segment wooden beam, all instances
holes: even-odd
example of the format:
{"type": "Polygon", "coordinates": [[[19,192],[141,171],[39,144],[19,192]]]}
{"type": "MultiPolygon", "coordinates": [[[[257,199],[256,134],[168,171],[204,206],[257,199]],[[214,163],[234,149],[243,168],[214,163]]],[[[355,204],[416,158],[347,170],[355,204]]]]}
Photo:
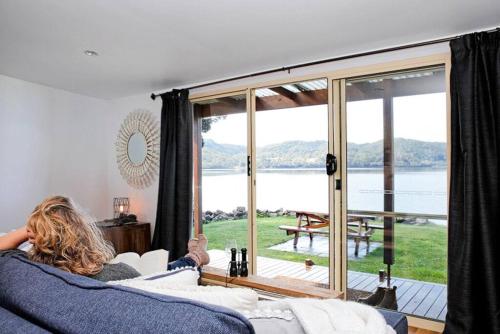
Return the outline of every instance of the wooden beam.
{"type": "Polygon", "coordinates": [[[293,101],[297,100],[295,99],[297,98],[295,93],[287,89],[280,86],[276,87],[269,88],[269,89],[274,92],[293,101]]]}
{"type": "Polygon", "coordinates": [[[221,100],[213,103],[205,104],[199,104],[195,103],[194,106],[195,112],[199,114],[201,117],[222,116],[231,114],[246,113],[246,104],[245,99],[240,100],[228,99],[221,100]]]}
{"type": "Polygon", "coordinates": [[[291,84],[300,91],[303,92],[308,90],[303,86],[300,84],[291,84]]]}
{"type": "Polygon", "coordinates": [[[284,97],[280,95],[261,97],[256,97],[256,111],[272,110],[289,108],[293,108],[307,106],[320,105],[324,105],[328,104],[328,93],[326,88],[321,90],[316,90],[312,91],[295,93],[294,96],[294,100],[284,97]]]}
{"type": "Polygon", "coordinates": [[[245,287],[278,294],[285,296],[304,298],[343,298],[343,293],[313,286],[308,282],[300,280],[300,283],[296,283],[291,280],[284,280],[268,278],[255,275],[250,275],[247,277],[226,277],[225,270],[211,267],[209,266],[204,266],[202,270],[202,274],[201,278],[202,284],[209,285],[218,285],[232,287],[245,287]]]}
{"type": "Polygon", "coordinates": [[[365,81],[353,82],[348,86],[346,87],[347,93],[347,102],[375,99],[383,99],[385,87],[384,83],[389,81],[393,82],[393,85],[391,93],[393,97],[409,96],[436,93],[445,93],[446,89],[444,75],[439,72],[431,76],[416,77],[412,78],[397,80],[385,79],[381,82],[371,82],[365,81]]]}

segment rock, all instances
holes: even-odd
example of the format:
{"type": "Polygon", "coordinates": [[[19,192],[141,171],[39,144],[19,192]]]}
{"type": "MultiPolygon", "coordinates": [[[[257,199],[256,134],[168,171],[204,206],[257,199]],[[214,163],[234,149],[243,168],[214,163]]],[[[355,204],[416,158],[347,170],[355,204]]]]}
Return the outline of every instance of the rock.
{"type": "MultiPolygon", "coordinates": [[[[202,213],[202,223],[208,223],[214,221],[232,220],[247,219],[248,217],[248,212],[244,206],[239,206],[230,212],[225,212],[218,209],[214,211],[208,210],[202,213]]],[[[274,211],[268,210],[262,210],[258,209],[256,210],[257,216],[263,218],[267,217],[288,216],[295,216],[295,212],[286,210],[282,208],[280,208],[274,211]]]]}
{"type": "Polygon", "coordinates": [[[429,223],[428,219],[426,218],[416,218],[415,221],[416,224],[419,225],[425,225],[429,223]]]}
{"type": "Polygon", "coordinates": [[[237,212],[235,215],[236,218],[242,218],[247,216],[247,213],[245,212],[237,212]]]}

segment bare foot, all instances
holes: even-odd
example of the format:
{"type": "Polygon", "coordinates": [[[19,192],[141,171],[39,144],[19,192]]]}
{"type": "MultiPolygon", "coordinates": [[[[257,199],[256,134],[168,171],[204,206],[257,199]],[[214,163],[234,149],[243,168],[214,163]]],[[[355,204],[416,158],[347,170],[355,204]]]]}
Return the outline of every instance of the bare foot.
{"type": "Polygon", "coordinates": [[[188,252],[192,252],[196,251],[199,247],[199,242],[198,238],[193,238],[188,241],[188,252]]]}
{"type": "Polygon", "coordinates": [[[200,249],[207,250],[208,240],[204,234],[199,234],[198,237],[198,245],[200,249]]]}
{"type": "Polygon", "coordinates": [[[192,258],[196,263],[198,267],[208,264],[209,264],[210,260],[209,255],[204,249],[198,249],[188,253],[186,256],[192,258]]]}

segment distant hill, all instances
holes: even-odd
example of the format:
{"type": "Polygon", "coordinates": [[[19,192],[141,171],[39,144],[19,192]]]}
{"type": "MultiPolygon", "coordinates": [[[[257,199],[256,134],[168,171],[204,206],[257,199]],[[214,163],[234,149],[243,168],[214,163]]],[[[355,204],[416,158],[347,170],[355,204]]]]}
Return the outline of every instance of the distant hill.
{"type": "Polygon", "coordinates": [[[328,150],[328,143],[325,141],[290,141],[282,143],[269,145],[257,149],[257,164],[258,168],[312,168],[323,167],[325,164],[325,156],[328,150]]]}
{"type": "MultiPolygon", "coordinates": [[[[442,167],[446,166],[446,143],[438,142],[429,142],[400,138],[394,138],[394,145],[396,167],[442,167]]],[[[348,143],[348,167],[383,167],[383,141],[378,141],[373,143],[359,144],[348,143]]]]}
{"type": "Polygon", "coordinates": [[[202,154],[203,168],[206,169],[246,169],[246,160],[247,154],[246,147],[241,145],[224,144],[220,144],[210,139],[204,139],[202,154]]]}
{"type": "MultiPolygon", "coordinates": [[[[323,168],[328,145],[326,141],[290,141],[257,148],[258,162],[258,168],[323,168]]],[[[396,167],[446,167],[446,144],[438,142],[429,142],[400,138],[394,139],[396,167]]],[[[207,138],[204,142],[203,153],[203,168],[210,169],[246,169],[246,147],[240,145],[222,144],[217,143],[207,138]]],[[[348,143],[348,167],[365,168],[383,167],[383,144],[381,140],[373,143],[360,144],[348,143]]]]}

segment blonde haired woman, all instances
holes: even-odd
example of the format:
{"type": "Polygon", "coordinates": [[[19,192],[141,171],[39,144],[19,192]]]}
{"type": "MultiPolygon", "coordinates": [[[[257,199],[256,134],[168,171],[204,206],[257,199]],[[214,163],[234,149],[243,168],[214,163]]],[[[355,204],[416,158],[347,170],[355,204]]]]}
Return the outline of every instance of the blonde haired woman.
{"type": "MultiPolygon", "coordinates": [[[[46,199],[36,207],[28,219],[27,225],[0,237],[0,256],[11,254],[19,254],[27,257],[33,261],[50,265],[66,271],[104,281],[118,280],[136,277],[140,275],[136,270],[123,263],[109,264],[114,256],[114,248],[104,240],[99,229],[77,209],[76,205],[68,198],[61,196],[54,196],[46,199]],[[16,250],[25,240],[32,244],[32,248],[27,253],[16,250]]],[[[205,250],[207,241],[202,235],[198,240],[190,240],[188,245],[189,253],[184,257],[169,264],[168,269],[172,269],[182,266],[191,266],[196,267],[209,263],[209,257],[205,250]]]]}

